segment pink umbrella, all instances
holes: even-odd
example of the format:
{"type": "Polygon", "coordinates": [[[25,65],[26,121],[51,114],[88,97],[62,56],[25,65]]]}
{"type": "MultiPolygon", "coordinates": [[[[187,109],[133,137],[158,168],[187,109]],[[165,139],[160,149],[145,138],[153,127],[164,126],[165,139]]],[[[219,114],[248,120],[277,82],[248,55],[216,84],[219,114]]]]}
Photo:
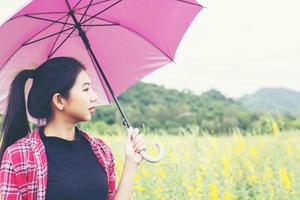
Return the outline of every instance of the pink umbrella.
{"type": "MultiPolygon", "coordinates": [[[[31,69],[35,68],[49,58],[60,56],[71,56],[84,63],[93,82],[95,91],[99,98],[97,105],[103,105],[115,102],[123,118],[124,125],[131,126],[116,97],[149,73],[169,63],[173,62],[176,50],[184,34],[192,21],[203,7],[194,0],[64,0],[32,0],[18,12],[4,23],[0,28],[0,112],[4,114],[7,104],[7,100],[10,84],[16,73],[25,68],[31,69]]],[[[156,162],[160,160],[163,154],[161,150],[159,158],[150,158],[144,150],[141,154],[149,162],[156,162]]],[[[27,93],[31,85],[31,79],[26,87],[27,93]]],[[[35,121],[28,113],[29,120],[35,121]]]]}

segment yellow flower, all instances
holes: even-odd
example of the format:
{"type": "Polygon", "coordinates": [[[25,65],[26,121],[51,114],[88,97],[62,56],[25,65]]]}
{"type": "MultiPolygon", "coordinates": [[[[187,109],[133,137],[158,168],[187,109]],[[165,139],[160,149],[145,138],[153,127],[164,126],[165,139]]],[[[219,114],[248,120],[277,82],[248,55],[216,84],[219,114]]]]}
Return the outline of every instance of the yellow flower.
{"type": "Polygon", "coordinates": [[[230,196],[229,192],[225,191],[227,192],[224,192],[223,197],[224,200],[230,200],[230,196]]]}
{"type": "Polygon", "coordinates": [[[276,137],[278,135],[280,131],[277,123],[273,120],[272,123],[272,127],[273,133],[276,137]]]}
{"type": "Polygon", "coordinates": [[[195,185],[200,187],[202,184],[203,180],[202,176],[198,175],[197,176],[197,177],[195,181],[195,185]]]}
{"type": "Polygon", "coordinates": [[[292,181],[288,172],[285,168],[281,168],[279,173],[280,175],[281,181],[285,189],[290,192],[292,191],[292,181]]]}
{"type": "Polygon", "coordinates": [[[140,177],[137,173],[134,177],[134,182],[139,182],[140,181],[140,177]]]}
{"type": "Polygon", "coordinates": [[[166,173],[164,171],[161,167],[158,167],[156,171],[158,176],[162,178],[166,177],[166,173]]]}
{"type": "Polygon", "coordinates": [[[228,176],[230,175],[230,161],[228,156],[224,156],[221,161],[223,168],[223,175],[227,177],[228,176]]]}
{"type": "Polygon", "coordinates": [[[134,189],[138,192],[140,193],[144,191],[146,189],[141,185],[136,185],[138,186],[134,186],[134,189]]]}
{"type": "Polygon", "coordinates": [[[242,152],[243,148],[244,150],[246,146],[246,143],[243,137],[241,136],[234,136],[234,141],[233,141],[235,145],[234,146],[234,150],[236,155],[240,156],[242,152]]]}
{"type": "Polygon", "coordinates": [[[249,175],[251,176],[247,176],[247,180],[252,184],[253,184],[257,183],[258,179],[257,176],[253,175],[249,175]]]}
{"type": "Polygon", "coordinates": [[[289,142],[287,140],[286,145],[286,150],[287,154],[291,154],[292,152],[292,148],[289,142]]]}
{"type": "Polygon", "coordinates": [[[210,185],[210,198],[213,200],[220,200],[218,193],[218,188],[216,184],[212,183],[210,185]]]}
{"type": "Polygon", "coordinates": [[[145,177],[149,177],[151,174],[151,172],[147,169],[143,169],[142,171],[142,175],[145,177]]]}
{"type": "Polygon", "coordinates": [[[189,197],[192,197],[195,192],[195,188],[190,186],[187,186],[187,193],[189,197]]]}
{"type": "Polygon", "coordinates": [[[256,146],[252,146],[249,148],[250,154],[251,154],[253,158],[257,159],[258,158],[258,154],[256,146]]]}

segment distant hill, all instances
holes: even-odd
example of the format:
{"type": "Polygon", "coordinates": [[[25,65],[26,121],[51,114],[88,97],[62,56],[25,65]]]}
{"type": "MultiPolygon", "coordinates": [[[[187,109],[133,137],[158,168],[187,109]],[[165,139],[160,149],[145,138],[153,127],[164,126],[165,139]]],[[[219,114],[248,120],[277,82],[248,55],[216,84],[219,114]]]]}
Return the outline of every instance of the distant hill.
{"type": "Polygon", "coordinates": [[[295,91],[293,90],[282,88],[263,88],[251,95],[246,95],[238,99],[239,102],[250,110],[253,111],[260,112],[264,111],[273,112],[287,113],[292,114],[299,114],[300,112],[300,92],[295,91]]]}
{"type": "MultiPolygon", "coordinates": [[[[214,132],[225,132],[233,128],[238,127],[242,129],[249,129],[252,121],[256,119],[255,115],[250,112],[240,104],[240,103],[226,97],[218,91],[213,89],[206,92],[201,95],[197,95],[188,90],[179,91],[172,89],[167,89],[162,86],[140,82],[125,92],[118,98],[123,107],[126,114],[134,126],[141,127],[143,123],[152,128],[164,128],[166,129],[182,127],[187,127],[191,125],[197,125],[201,127],[201,129],[210,130],[214,132]]],[[[94,115],[94,121],[101,120],[109,124],[119,123],[121,119],[119,114],[114,106],[107,106],[98,109],[94,115]]]]}

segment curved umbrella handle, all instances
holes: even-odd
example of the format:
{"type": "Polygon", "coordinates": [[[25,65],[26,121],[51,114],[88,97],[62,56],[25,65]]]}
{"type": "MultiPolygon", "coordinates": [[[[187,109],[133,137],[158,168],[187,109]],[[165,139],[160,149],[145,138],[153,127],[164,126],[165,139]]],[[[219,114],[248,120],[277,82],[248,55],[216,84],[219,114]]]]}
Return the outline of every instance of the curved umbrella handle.
{"type": "Polygon", "coordinates": [[[159,151],[159,155],[156,157],[152,157],[147,154],[146,150],[142,150],[140,153],[143,158],[144,159],[149,162],[152,163],[156,163],[158,162],[163,158],[164,154],[164,149],[162,145],[158,143],[154,144],[156,145],[159,151]]]}

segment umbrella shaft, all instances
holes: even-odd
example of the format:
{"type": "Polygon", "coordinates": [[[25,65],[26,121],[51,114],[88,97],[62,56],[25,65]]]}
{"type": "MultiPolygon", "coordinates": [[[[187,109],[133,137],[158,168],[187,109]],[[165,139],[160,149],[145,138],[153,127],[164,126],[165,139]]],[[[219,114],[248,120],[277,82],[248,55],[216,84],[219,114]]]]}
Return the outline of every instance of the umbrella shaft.
{"type": "Polygon", "coordinates": [[[79,34],[88,51],[92,57],[93,60],[100,72],[106,84],[108,89],[120,112],[122,116],[123,120],[123,125],[129,128],[131,125],[126,116],[118,100],[115,96],[113,91],[107,79],[105,74],[100,65],[92,49],[91,48],[90,44],[85,32],[83,30],[80,24],[76,18],[73,11],[72,11],[70,6],[67,0],[66,1],[66,3],[69,8],[70,12],[70,15],[74,21],[75,25],[75,26],[79,32],[79,34]]]}

